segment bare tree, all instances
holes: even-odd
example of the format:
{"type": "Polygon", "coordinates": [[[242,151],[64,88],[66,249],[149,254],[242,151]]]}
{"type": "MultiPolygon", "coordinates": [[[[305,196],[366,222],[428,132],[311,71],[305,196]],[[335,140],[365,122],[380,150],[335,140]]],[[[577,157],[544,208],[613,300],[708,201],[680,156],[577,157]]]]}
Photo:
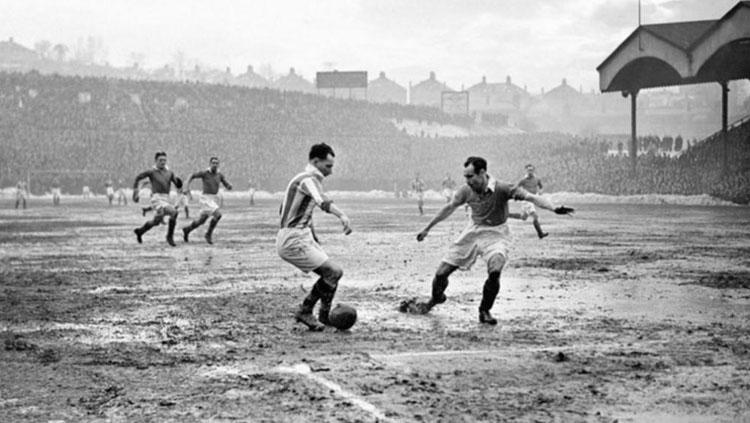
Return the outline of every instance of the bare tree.
{"type": "Polygon", "coordinates": [[[259,67],[258,74],[265,78],[265,79],[269,81],[273,81],[277,79],[278,75],[273,68],[271,64],[267,63],[263,64],[259,67]]]}
{"type": "Polygon", "coordinates": [[[175,67],[178,79],[183,79],[186,60],[186,56],[183,50],[179,50],[174,54],[173,59],[174,67],[175,67]]]}
{"type": "Polygon", "coordinates": [[[37,53],[41,59],[49,59],[52,52],[52,45],[50,41],[44,40],[37,41],[34,46],[34,49],[37,53]]]}
{"type": "Polygon", "coordinates": [[[69,49],[66,45],[59,43],[61,44],[56,44],[52,49],[54,59],[61,62],[65,60],[66,56],[69,51],[69,49]]]}

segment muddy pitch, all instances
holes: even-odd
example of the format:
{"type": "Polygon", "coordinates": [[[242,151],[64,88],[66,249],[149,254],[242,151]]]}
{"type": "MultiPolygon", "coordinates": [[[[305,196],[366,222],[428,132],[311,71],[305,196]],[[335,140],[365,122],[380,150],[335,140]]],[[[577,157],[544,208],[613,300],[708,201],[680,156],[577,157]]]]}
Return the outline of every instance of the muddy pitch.
{"type": "Polygon", "coordinates": [[[164,240],[165,226],[153,229],[139,246],[131,230],[144,221],[137,206],[109,207],[101,197],[85,201],[67,199],[59,209],[37,199],[24,211],[13,210],[10,201],[0,207],[0,421],[279,421],[283,422],[464,421],[750,421],[750,208],[741,207],[578,205],[574,218],[542,213],[542,223],[551,236],[538,241],[530,222],[511,221],[516,244],[501,280],[502,288],[493,312],[501,321],[496,328],[477,323],[477,308],[485,275],[483,262],[452,277],[447,302],[425,317],[397,313],[399,300],[428,294],[432,275],[449,241],[459,233],[467,219],[462,210],[434,229],[423,244],[413,238],[442,204],[428,201],[427,216],[420,217],[411,200],[337,200],[349,214],[355,233],[345,238],[336,220],[317,211],[316,224],[323,246],[346,269],[336,300],[357,307],[359,320],[351,331],[312,333],[292,321],[291,314],[314,280],[280,260],[274,250],[279,202],[266,199],[249,208],[246,199],[229,197],[211,246],[202,239],[205,226],[172,249],[164,240]]]}

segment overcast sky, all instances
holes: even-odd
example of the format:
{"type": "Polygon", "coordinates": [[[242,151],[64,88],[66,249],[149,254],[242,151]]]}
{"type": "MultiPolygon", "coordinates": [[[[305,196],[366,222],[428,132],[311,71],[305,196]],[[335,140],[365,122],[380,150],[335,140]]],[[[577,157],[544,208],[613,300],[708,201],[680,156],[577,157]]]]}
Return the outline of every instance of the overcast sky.
{"type": "MultiPolygon", "coordinates": [[[[206,66],[221,68],[230,67],[235,74],[242,73],[249,63],[257,70],[263,65],[270,65],[277,73],[286,73],[291,66],[310,81],[318,70],[367,70],[372,80],[381,71],[404,86],[424,80],[433,69],[438,79],[457,89],[479,82],[484,74],[490,82],[501,82],[509,74],[515,83],[535,91],[556,87],[564,76],[573,87],[598,88],[598,76],[594,68],[638,25],[638,0],[233,0],[0,0],[0,38],[14,37],[16,41],[29,47],[41,40],[65,44],[74,49],[78,40],[92,36],[102,41],[105,51],[104,58],[115,66],[128,66],[134,57],[141,56],[144,67],[152,68],[173,62],[177,50],[206,66]]],[[[736,4],[738,0],[643,0],[644,23],[717,19],[736,4]]]]}

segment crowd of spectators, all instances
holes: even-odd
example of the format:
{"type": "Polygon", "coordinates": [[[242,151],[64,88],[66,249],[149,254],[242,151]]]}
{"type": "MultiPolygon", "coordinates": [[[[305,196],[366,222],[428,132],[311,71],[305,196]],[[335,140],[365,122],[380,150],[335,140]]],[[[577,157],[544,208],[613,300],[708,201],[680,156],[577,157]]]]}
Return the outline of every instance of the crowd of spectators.
{"type": "Polygon", "coordinates": [[[104,78],[48,76],[37,74],[0,73],[0,186],[11,186],[33,173],[31,191],[38,193],[48,190],[52,178],[57,176],[66,192],[80,192],[80,186],[89,185],[95,191],[102,191],[104,177],[129,186],[134,175],[152,164],[154,151],[166,150],[170,167],[182,176],[207,166],[209,156],[222,157],[222,170],[239,189],[251,177],[263,189],[281,191],[290,176],[302,169],[310,144],[328,141],[338,153],[334,177],[327,183],[331,189],[404,189],[418,171],[434,190],[449,171],[459,180],[463,159],[470,154],[487,156],[494,176],[511,182],[522,178],[525,163],[534,163],[545,181],[546,191],[573,191],[612,194],[666,193],[673,194],[709,194],[747,204],[750,184],[748,125],[733,129],[730,135],[727,166],[723,166],[722,139],[714,138],[691,146],[680,138],[643,137],[640,148],[647,153],[638,157],[637,177],[632,178],[629,158],[607,153],[620,145],[627,151],[627,139],[586,139],[558,133],[536,133],[435,139],[410,136],[399,130],[392,121],[402,119],[462,126],[471,126],[469,118],[443,114],[436,109],[409,105],[377,104],[291,92],[196,83],[118,80],[104,78]],[[668,157],[655,152],[685,150],[679,157],[668,157]]]}

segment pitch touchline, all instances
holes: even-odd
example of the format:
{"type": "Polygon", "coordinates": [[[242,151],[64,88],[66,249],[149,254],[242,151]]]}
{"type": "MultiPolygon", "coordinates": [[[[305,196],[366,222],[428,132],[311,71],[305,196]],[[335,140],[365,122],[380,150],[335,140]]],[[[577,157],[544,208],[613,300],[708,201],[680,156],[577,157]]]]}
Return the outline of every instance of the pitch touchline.
{"type": "Polygon", "coordinates": [[[310,367],[306,364],[301,364],[290,366],[277,366],[274,370],[279,372],[296,374],[304,376],[313,381],[333,391],[341,397],[351,402],[363,410],[369,413],[379,421],[388,422],[392,421],[374,405],[360,398],[354,394],[345,390],[338,384],[313,373],[310,367]]]}

